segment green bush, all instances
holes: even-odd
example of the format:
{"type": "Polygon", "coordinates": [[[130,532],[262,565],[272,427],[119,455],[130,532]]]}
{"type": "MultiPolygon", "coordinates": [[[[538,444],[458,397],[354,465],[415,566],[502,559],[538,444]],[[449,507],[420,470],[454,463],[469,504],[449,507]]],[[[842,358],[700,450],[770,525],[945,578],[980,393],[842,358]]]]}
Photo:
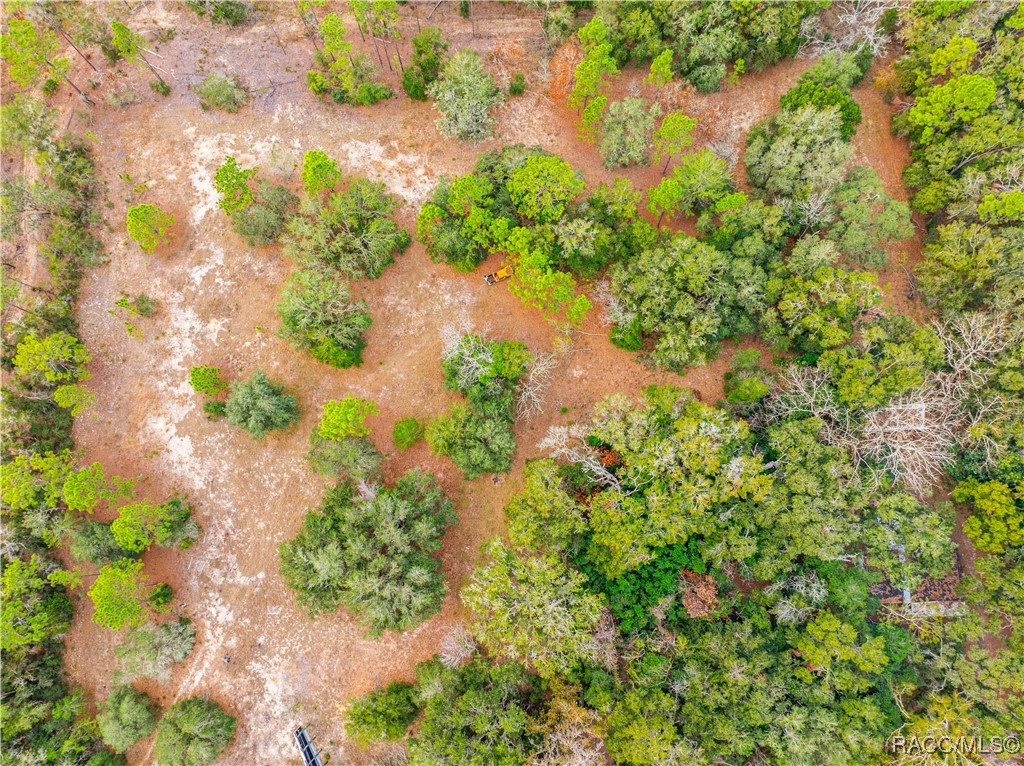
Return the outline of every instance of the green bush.
{"type": "Polygon", "coordinates": [[[410,234],[395,223],[394,214],[399,206],[398,201],[387,193],[383,184],[357,178],[343,191],[331,194],[324,202],[310,200],[304,205],[303,214],[292,217],[286,225],[284,254],[305,266],[320,271],[332,270],[347,277],[376,279],[394,260],[395,254],[403,252],[411,242],[410,234]]]}
{"type": "Polygon", "coordinates": [[[193,389],[198,392],[210,396],[215,396],[228,389],[228,383],[221,378],[220,369],[212,366],[193,366],[190,371],[189,376],[189,382],[193,389]]]}
{"type": "Polygon", "coordinates": [[[421,422],[415,418],[411,417],[398,420],[394,426],[392,434],[393,441],[396,446],[403,450],[408,449],[423,438],[425,433],[425,428],[421,422]]]}
{"type": "Polygon", "coordinates": [[[244,23],[249,17],[249,4],[240,0],[186,0],[186,4],[200,17],[205,17],[208,12],[213,23],[224,23],[232,27],[244,23]]]}
{"type": "Polygon", "coordinates": [[[426,439],[432,451],[439,455],[449,457],[463,473],[466,479],[472,480],[484,473],[497,473],[506,472],[511,468],[512,458],[516,447],[514,434],[508,422],[502,419],[480,417],[467,405],[460,404],[453,407],[448,415],[437,418],[429,423],[426,429],[426,439]]]}
{"type": "Polygon", "coordinates": [[[360,84],[356,90],[355,97],[355,101],[361,105],[371,105],[382,100],[390,99],[394,95],[393,92],[386,84],[378,82],[365,82],[360,84]]]}
{"type": "Polygon", "coordinates": [[[335,477],[342,475],[353,480],[371,482],[379,479],[383,456],[369,439],[361,437],[350,437],[339,440],[325,438],[315,429],[310,436],[311,448],[305,457],[311,469],[323,475],[335,477]]]}
{"type": "Polygon", "coordinates": [[[230,424],[241,428],[257,439],[262,439],[268,430],[276,430],[285,428],[298,420],[300,415],[297,399],[292,395],[285,393],[285,386],[272,382],[262,371],[256,370],[247,381],[233,383],[226,405],[225,413],[230,424]]]}
{"type": "Polygon", "coordinates": [[[126,226],[129,236],[136,241],[144,252],[151,253],[159,246],[165,244],[169,241],[167,234],[169,229],[174,223],[174,216],[163,211],[157,206],[150,204],[143,204],[129,207],[127,213],[126,226]]]}
{"type": "Polygon", "coordinates": [[[835,107],[839,110],[841,122],[840,132],[845,141],[849,141],[856,132],[856,127],[861,121],[861,108],[849,93],[834,84],[826,87],[814,82],[805,81],[786,92],[780,99],[780,107],[785,110],[796,110],[809,104],[820,109],[835,107]]]}
{"type": "Polygon", "coordinates": [[[295,347],[305,351],[318,360],[335,367],[345,368],[362,363],[361,352],[365,345],[363,333],[372,324],[365,301],[355,301],[350,298],[348,285],[329,273],[325,274],[313,269],[300,269],[290,277],[281,295],[278,310],[282,323],[280,334],[295,347]]]}
{"type": "Polygon", "coordinates": [[[249,101],[249,94],[247,90],[241,83],[237,75],[233,74],[229,77],[223,76],[217,73],[210,73],[199,85],[195,86],[195,91],[201,100],[201,106],[204,110],[213,107],[231,113],[236,113],[249,101]]]}
{"type": "Polygon", "coordinates": [[[165,81],[161,79],[157,79],[149,82],[149,85],[152,90],[158,94],[165,97],[169,95],[171,91],[170,85],[165,81]]]}
{"type": "Polygon", "coordinates": [[[726,65],[719,63],[706,65],[699,66],[686,75],[686,79],[701,93],[710,93],[718,91],[727,73],[726,65]]]}
{"type": "Polygon", "coordinates": [[[227,413],[226,408],[227,407],[226,402],[220,401],[208,401],[203,403],[203,410],[209,420],[215,420],[226,416],[227,413]]]}
{"type": "Polygon", "coordinates": [[[105,743],[119,753],[123,753],[136,743],[150,734],[156,726],[156,703],[144,693],[137,691],[129,686],[122,686],[113,691],[104,702],[96,719],[100,733],[105,743]]]}
{"type": "Polygon", "coordinates": [[[427,85],[420,70],[416,68],[410,67],[403,72],[401,80],[403,89],[411,99],[419,101],[425,101],[427,97],[426,89],[427,85]]]}
{"type": "MultiPolygon", "coordinates": [[[[604,594],[623,634],[627,635],[654,630],[656,621],[650,609],[679,590],[679,571],[685,569],[704,574],[706,567],[700,556],[695,537],[686,545],[673,545],[658,549],[652,559],[635,570],[627,572],[615,579],[609,581],[586,557],[587,548],[583,546],[576,555],[574,563],[587,576],[588,586],[593,592],[604,594]]],[[[686,619],[686,611],[677,599],[672,605],[666,617],[670,625],[686,619]]]]}
{"type": "Polygon", "coordinates": [[[413,684],[401,682],[393,682],[383,689],[376,690],[354,700],[345,716],[346,734],[362,747],[380,740],[397,740],[402,738],[418,712],[413,684]]]}
{"type": "Polygon", "coordinates": [[[176,621],[159,624],[147,624],[130,631],[124,642],[113,649],[118,662],[118,669],[115,676],[130,679],[148,677],[165,683],[170,677],[170,664],[184,660],[192,651],[195,642],[196,630],[188,619],[182,618],[176,621]]]}
{"type": "Polygon", "coordinates": [[[165,712],[157,727],[154,748],[155,755],[161,766],[211,766],[225,750],[234,735],[236,724],[235,718],[225,713],[219,704],[214,701],[193,697],[178,701],[165,712]]]}
{"type": "Polygon", "coordinates": [[[245,207],[233,213],[230,217],[233,229],[244,238],[250,246],[266,246],[276,242],[284,229],[288,217],[298,205],[298,198],[283,186],[273,184],[261,179],[253,196],[253,202],[245,207]]]}
{"type": "Polygon", "coordinates": [[[513,74],[509,84],[509,93],[515,96],[522,95],[525,91],[526,86],[525,77],[522,73],[517,73],[513,74]]]}
{"type": "Polygon", "coordinates": [[[434,476],[414,469],[397,480],[394,487],[377,487],[374,493],[363,496],[352,482],[343,482],[327,492],[318,510],[307,513],[300,535],[280,546],[281,572],[287,584],[297,592],[298,603],[312,616],[344,606],[358,615],[374,637],[386,630],[407,630],[439,611],[447,587],[438,561],[433,555],[439,548],[444,530],[457,519],[434,476]]]}

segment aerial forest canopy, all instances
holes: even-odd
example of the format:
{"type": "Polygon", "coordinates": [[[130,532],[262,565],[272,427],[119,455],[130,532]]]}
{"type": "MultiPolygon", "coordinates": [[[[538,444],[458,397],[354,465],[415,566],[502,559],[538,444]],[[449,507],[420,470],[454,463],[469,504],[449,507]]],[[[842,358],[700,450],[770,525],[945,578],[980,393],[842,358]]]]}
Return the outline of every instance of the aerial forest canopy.
{"type": "Polygon", "coordinates": [[[297,762],[294,728],[305,725],[330,762],[425,766],[846,766],[1017,763],[1024,715],[1024,5],[994,1],[778,0],[448,2],[188,0],[153,3],[23,1],[3,8],[0,219],[0,438],[0,692],[3,765],[112,766],[297,762]]]}

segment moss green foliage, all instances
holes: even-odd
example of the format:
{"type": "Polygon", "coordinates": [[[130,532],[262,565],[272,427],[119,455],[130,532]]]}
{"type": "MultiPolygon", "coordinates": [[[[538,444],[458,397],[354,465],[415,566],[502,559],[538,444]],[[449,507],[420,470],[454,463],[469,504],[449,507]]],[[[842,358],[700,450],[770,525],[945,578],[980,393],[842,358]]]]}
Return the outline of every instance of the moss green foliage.
{"type": "Polygon", "coordinates": [[[365,344],[363,333],[372,324],[365,301],[351,299],[347,283],[328,273],[323,273],[310,269],[299,269],[291,275],[281,294],[277,309],[282,323],[280,334],[298,348],[305,351],[320,361],[335,367],[344,368],[361,364],[361,354],[365,344]]]}
{"type": "Polygon", "coordinates": [[[442,363],[446,387],[467,396],[468,404],[457,404],[448,414],[431,421],[426,428],[426,438],[432,450],[437,454],[451,458],[468,479],[473,479],[484,473],[506,472],[511,466],[511,457],[515,450],[515,441],[511,426],[518,383],[532,359],[526,345],[513,341],[490,341],[473,334],[464,336],[446,351],[442,363]]]}
{"type": "Polygon", "coordinates": [[[726,401],[732,408],[748,409],[759,401],[769,392],[771,379],[760,366],[761,356],[757,349],[745,349],[735,353],[730,363],[730,370],[724,374],[726,401]]]}
{"type": "Polygon", "coordinates": [[[517,96],[522,95],[526,89],[526,85],[525,76],[521,73],[518,72],[513,74],[510,80],[508,88],[510,95],[517,96]]]}
{"type": "Polygon", "coordinates": [[[665,618],[671,622],[679,622],[686,618],[686,613],[677,597],[681,593],[680,570],[688,570],[703,574],[707,568],[697,549],[696,540],[692,539],[687,545],[670,545],[659,549],[653,558],[635,570],[627,572],[615,579],[607,579],[585,556],[580,556],[575,563],[586,576],[588,589],[604,596],[623,633],[630,634],[653,629],[657,622],[651,609],[671,598],[671,604],[665,618]]]}
{"type": "Polygon", "coordinates": [[[348,437],[338,440],[321,437],[318,429],[314,429],[310,435],[310,450],[306,455],[306,459],[312,470],[325,476],[336,477],[340,474],[353,480],[372,482],[379,481],[383,456],[367,437],[348,437]]]}
{"type": "Polygon", "coordinates": [[[407,95],[414,100],[426,100],[428,87],[437,80],[440,75],[443,58],[449,46],[438,27],[425,27],[412,38],[413,53],[411,62],[402,75],[402,85],[407,95]]]}
{"type": "Polygon", "coordinates": [[[189,378],[189,383],[196,392],[211,396],[216,396],[228,389],[228,384],[221,376],[220,368],[208,366],[194,366],[190,369],[189,378]]]}
{"type": "MultiPolygon", "coordinates": [[[[31,180],[6,172],[1,193],[3,237],[19,238],[25,235],[24,222],[31,221],[44,271],[50,277],[43,290],[19,292],[11,301],[27,310],[14,320],[5,312],[4,341],[2,485],[0,491],[4,544],[0,559],[0,686],[3,690],[3,761],[46,764],[124,761],[104,748],[83,692],[74,686],[62,668],[64,637],[71,624],[73,605],[67,589],[80,586],[80,575],[68,571],[46,550],[60,546],[69,534],[75,552],[93,555],[97,567],[120,556],[106,526],[101,524],[75,539],[73,533],[91,524],[80,516],[126,495],[131,485],[91,468],[79,472],[70,451],[72,418],[88,401],[88,390],[83,387],[89,355],[79,339],[74,313],[81,279],[104,258],[95,230],[101,219],[97,204],[99,187],[88,147],[69,138],[51,139],[45,112],[27,108],[17,119],[31,122],[32,137],[21,136],[46,151],[35,158],[36,172],[31,180]]],[[[42,77],[50,68],[40,53],[60,69],[66,62],[47,48],[57,35],[26,20],[11,18],[0,45],[9,73],[42,77]]],[[[4,105],[4,144],[12,137],[11,110],[4,105]]],[[[2,287],[5,307],[12,296],[6,273],[2,287]]]]}
{"type": "Polygon", "coordinates": [[[473,270],[490,252],[505,252],[514,273],[508,288],[527,305],[540,311],[549,321],[560,326],[578,326],[591,307],[590,300],[581,293],[572,272],[594,278],[607,263],[628,257],[657,238],[655,231],[638,213],[639,195],[625,179],[600,185],[586,198],[578,199],[583,187],[570,165],[538,148],[515,145],[481,155],[473,173],[453,179],[443,178],[417,217],[417,234],[433,260],[444,261],[462,270],[473,270]]]}
{"type": "Polygon", "coordinates": [[[748,135],[744,161],[749,179],[753,185],[776,197],[802,201],[834,186],[841,180],[845,167],[854,154],[843,138],[841,115],[837,107],[831,106],[820,109],[812,104],[781,113],[754,127],[748,135]]]}
{"type": "Polygon", "coordinates": [[[236,724],[235,718],[227,714],[217,702],[196,697],[191,697],[179,701],[170,706],[161,718],[156,730],[154,752],[160,763],[169,766],[211,766],[229,745],[234,735],[236,724]]]}
{"type": "Polygon", "coordinates": [[[357,178],[351,182],[345,190],[329,194],[325,201],[315,197],[304,200],[302,214],[294,217],[287,223],[284,241],[284,253],[301,265],[320,271],[331,271],[350,278],[377,278],[394,260],[395,254],[403,252],[411,241],[409,234],[397,226],[393,218],[399,202],[385,192],[384,184],[357,178]]]}
{"type": "Polygon", "coordinates": [[[425,426],[416,418],[411,417],[398,420],[394,426],[392,434],[392,439],[394,443],[399,449],[404,450],[410,448],[422,439],[425,433],[425,426]]]}
{"type": "Polygon", "coordinates": [[[182,618],[178,620],[158,624],[148,623],[127,632],[124,642],[115,647],[114,652],[118,662],[117,675],[129,680],[137,678],[152,678],[165,683],[170,677],[170,666],[185,659],[192,651],[196,636],[195,628],[188,619],[182,618]]]}
{"type": "Polygon", "coordinates": [[[528,663],[541,675],[548,678],[566,673],[578,663],[593,657],[594,647],[591,636],[601,616],[604,600],[585,588],[586,577],[565,564],[557,555],[522,554],[508,548],[497,537],[485,547],[489,562],[477,569],[461,594],[462,600],[476,615],[474,631],[478,639],[496,658],[528,663]]]}
{"type": "Polygon", "coordinates": [[[376,690],[354,700],[345,715],[346,734],[355,742],[364,746],[380,740],[396,740],[402,738],[418,712],[413,684],[401,682],[394,682],[382,689],[376,690]]]}
{"type": "Polygon", "coordinates": [[[409,764],[423,766],[455,760],[467,766],[510,766],[524,764],[536,745],[536,739],[532,732],[540,707],[541,685],[537,678],[526,673],[522,667],[513,663],[494,665],[478,658],[459,668],[448,669],[435,659],[417,666],[417,698],[424,712],[416,737],[409,743],[409,764]],[[478,725],[485,720],[489,725],[478,725]]]}
{"type": "Polygon", "coordinates": [[[232,382],[226,405],[226,417],[230,424],[241,428],[257,439],[262,439],[267,431],[286,428],[299,419],[299,409],[296,396],[285,393],[285,387],[271,381],[262,371],[257,370],[247,380],[232,382]]]}
{"type": "Polygon", "coordinates": [[[18,373],[25,378],[44,380],[49,383],[56,383],[74,381],[88,376],[82,368],[90,361],[90,354],[84,345],[74,335],[61,331],[43,337],[30,333],[22,337],[15,351],[13,363],[18,373]]]}
{"type": "Polygon", "coordinates": [[[97,723],[104,742],[117,752],[124,753],[134,744],[149,735],[156,726],[155,704],[145,693],[137,691],[129,686],[123,686],[114,690],[105,700],[101,711],[97,718],[97,723]]]}
{"type": "Polygon", "coordinates": [[[649,107],[642,98],[629,98],[610,104],[602,125],[599,149],[607,169],[636,165],[645,166],[651,163],[652,138],[651,134],[656,120],[661,114],[661,107],[656,103],[649,107]]]}
{"type": "Polygon", "coordinates": [[[320,150],[311,150],[304,153],[301,174],[304,188],[308,196],[314,197],[324,191],[332,191],[341,181],[343,176],[335,161],[324,152],[320,150]]]}
{"type": "Polygon", "coordinates": [[[831,53],[824,56],[798,79],[797,84],[780,98],[780,106],[783,112],[796,111],[805,106],[811,105],[819,109],[834,108],[838,110],[841,122],[840,133],[844,140],[849,141],[855,133],[857,125],[861,122],[861,110],[849,90],[861,81],[871,63],[871,52],[866,46],[859,52],[853,52],[842,55],[831,53]]]}
{"type": "Polygon", "coordinates": [[[479,54],[467,48],[459,50],[442,65],[439,77],[426,88],[440,114],[438,128],[442,134],[468,141],[479,141],[489,136],[493,130],[494,119],[489,110],[503,100],[503,94],[495,85],[493,77],[484,70],[479,54]]]}
{"type": "Polygon", "coordinates": [[[703,92],[717,90],[725,75],[727,63],[743,62],[748,69],[758,71],[796,53],[799,47],[801,24],[825,7],[822,2],[803,1],[799,2],[767,2],[755,6],[688,4],[674,6],[622,3],[602,8],[589,24],[580,30],[580,40],[584,48],[607,45],[607,55],[620,67],[629,62],[640,64],[649,62],[657,74],[651,81],[662,85],[676,71],[703,92]]]}
{"type": "Polygon", "coordinates": [[[174,222],[174,216],[163,211],[158,206],[148,204],[129,206],[126,222],[128,234],[140,247],[145,253],[152,253],[157,247],[170,242],[167,232],[174,222]]]}
{"type": "Polygon", "coordinates": [[[509,536],[514,547],[519,550],[557,552],[567,548],[585,529],[582,506],[567,489],[567,484],[558,465],[551,459],[536,459],[526,463],[523,489],[512,498],[506,508],[509,536]]]}
{"type": "Polygon", "coordinates": [[[199,85],[195,86],[195,91],[201,100],[200,104],[203,109],[215,108],[230,113],[237,113],[249,100],[248,90],[244,87],[236,74],[229,76],[224,76],[217,73],[210,73],[199,85]]]}
{"type": "Polygon", "coordinates": [[[250,17],[250,5],[242,0],[186,0],[186,5],[194,11],[199,17],[203,18],[209,15],[210,20],[215,24],[222,23],[232,27],[242,24],[250,17]]]}
{"type": "Polygon", "coordinates": [[[281,570],[286,582],[296,591],[299,604],[313,616],[343,606],[356,614],[374,637],[386,630],[406,630],[439,611],[446,586],[438,561],[432,554],[438,550],[445,527],[457,521],[450,504],[433,475],[414,470],[397,479],[394,487],[378,487],[367,496],[360,496],[353,483],[342,483],[327,492],[318,510],[308,513],[299,536],[281,545],[281,570]]]}

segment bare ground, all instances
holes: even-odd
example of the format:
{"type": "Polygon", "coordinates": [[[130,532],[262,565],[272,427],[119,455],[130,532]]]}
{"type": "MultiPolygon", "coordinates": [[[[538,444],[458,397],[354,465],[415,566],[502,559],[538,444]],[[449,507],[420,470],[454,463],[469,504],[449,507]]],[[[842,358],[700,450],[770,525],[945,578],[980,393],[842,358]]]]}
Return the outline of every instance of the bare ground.
{"type": "MultiPolygon", "coordinates": [[[[357,283],[353,290],[368,301],[373,319],[362,367],[341,371],[319,364],[276,337],[275,296],[292,267],[276,248],[248,249],[217,209],[211,174],[228,153],[295,187],[297,165],[306,149],[324,149],[347,171],[381,181],[406,204],[400,214],[407,227],[439,176],[470,171],[478,151],[510,142],[536,143],[567,158],[592,185],[622,174],[644,189],[657,180],[658,167],[612,174],[602,168],[596,148],[577,141],[574,114],[547,99],[535,20],[511,18],[512,8],[478,5],[477,39],[470,39],[470,25],[443,4],[435,18],[458,45],[471,44],[485,52],[514,37],[528,37],[528,94],[502,109],[495,138],[480,145],[462,145],[437,135],[432,108],[403,97],[361,110],[320,103],[304,90],[304,73],[313,55],[289,4],[238,30],[213,28],[171,3],[152,3],[135,17],[138,27],[177,26],[178,36],[158,49],[174,91],[164,100],[148,91],[145,72],[123,65],[123,75],[107,74],[101,89],[132,83],[141,102],[124,109],[100,105],[90,125],[100,172],[110,201],[105,242],[111,262],[87,278],[79,310],[84,338],[93,352],[91,387],[98,403],[76,422],[75,437],[87,461],[100,460],[110,471],[139,478],[139,493],[160,500],[176,490],[188,494],[205,534],[189,552],[153,550],[144,557],[152,579],[172,583],[179,611],[192,618],[200,632],[196,650],[167,683],[143,685],[164,704],[191,694],[209,694],[240,718],[236,740],[221,764],[299,763],[289,732],[303,722],[340,763],[358,762],[358,752],[345,743],[340,713],[350,697],[397,678],[410,678],[415,663],[433,655],[446,631],[466,618],[456,595],[486,539],[503,531],[503,504],[521,484],[522,466],[550,425],[585,418],[594,402],[613,391],[635,395],[652,382],[672,382],[694,388],[707,403],[718,400],[732,345],[713,364],[682,376],[650,370],[608,342],[606,326],[594,315],[554,374],[544,413],[516,424],[519,449],[510,475],[464,482],[455,466],[430,454],[424,443],[398,454],[390,442],[391,426],[401,416],[431,417],[446,410],[453,396],[442,388],[440,331],[455,323],[526,343],[537,353],[552,348],[552,329],[501,287],[485,288],[480,276],[499,262],[496,257],[468,276],[431,262],[416,243],[378,281],[357,283]],[[318,503],[325,481],[308,470],[302,458],[323,402],[349,393],[376,399],[382,413],[369,421],[390,478],[416,465],[434,471],[455,503],[460,522],[445,537],[441,560],[451,587],[441,614],[414,630],[372,641],[344,611],[312,621],[299,611],[278,573],[277,545],[295,535],[305,511],[318,503]],[[222,422],[208,422],[187,381],[189,367],[198,364],[221,366],[230,378],[261,368],[298,394],[304,415],[299,425],[259,443],[222,422]],[[178,218],[173,244],[148,258],[126,239],[122,223],[128,200],[158,203],[178,218]],[[202,111],[189,88],[210,70],[235,71],[254,88],[273,80],[239,115],[202,111]],[[121,292],[148,294],[161,302],[157,317],[135,321],[141,337],[131,337],[110,310],[121,292]]],[[[810,63],[799,59],[748,77],[719,95],[692,96],[686,110],[708,119],[701,142],[724,141],[738,147],[750,125],[777,109],[777,98],[810,63]]],[[[109,692],[116,634],[91,623],[91,604],[83,598],[69,639],[68,666],[74,678],[101,697],[109,692]]],[[[873,90],[864,86],[856,92],[866,114],[855,144],[864,161],[878,169],[891,193],[902,196],[899,172],[907,161],[905,144],[888,135],[888,109],[873,90]]],[[[642,72],[628,71],[615,83],[621,94],[641,88],[642,72]]],[[[151,763],[150,740],[130,752],[132,764],[151,763]]],[[[406,38],[415,32],[415,20],[405,15],[406,38]]],[[[897,247],[917,254],[915,239],[897,247]]],[[[431,4],[411,7],[424,17],[431,4]]]]}

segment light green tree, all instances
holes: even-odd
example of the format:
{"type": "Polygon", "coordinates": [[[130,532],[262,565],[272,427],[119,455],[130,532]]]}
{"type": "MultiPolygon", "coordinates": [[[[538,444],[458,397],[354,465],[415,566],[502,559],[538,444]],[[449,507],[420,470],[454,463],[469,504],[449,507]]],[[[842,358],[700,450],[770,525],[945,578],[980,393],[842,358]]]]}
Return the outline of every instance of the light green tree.
{"type": "Polygon", "coordinates": [[[663,157],[665,161],[662,172],[662,176],[666,175],[671,160],[682,155],[684,149],[692,144],[692,132],[697,125],[697,120],[684,114],[680,111],[673,111],[664,116],[658,128],[654,130],[653,135],[654,158],[659,162],[663,157]]]}
{"type": "Polygon", "coordinates": [[[462,591],[462,600],[475,614],[473,630],[479,640],[499,657],[533,665],[542,676],[551,677],[565,673],[576,664],[593,656],[592,634],[602,613],[603,599],[585,590],[585,576],[567,567],[557,555],[522,555],[506,548],[497,537],[486,546],[489,562],[474,572],[470,582],[462,591]]]}
{"type": "Polygon", "coordinates": [[[322,416],[318,426],[319,434],[324,438],[338,441],[351,437],[362,437],[370,434],[370,429],[365,426],[365,417],[379,414],[379,409],[374,401],[352,396],[345,396],[341,400],[325,402],[322,416]]]}
{"type": "Polygon", "coordinates": [[[173,225],[175,220],[173,215],[165,212],[155,205],[149,204],[143,204],[129,207],[127,212],[126,225],[129,236],[137,243],[144,252],[151,253],[155,251],[157,247],[169,242],[168,230],[173,225]]]}

